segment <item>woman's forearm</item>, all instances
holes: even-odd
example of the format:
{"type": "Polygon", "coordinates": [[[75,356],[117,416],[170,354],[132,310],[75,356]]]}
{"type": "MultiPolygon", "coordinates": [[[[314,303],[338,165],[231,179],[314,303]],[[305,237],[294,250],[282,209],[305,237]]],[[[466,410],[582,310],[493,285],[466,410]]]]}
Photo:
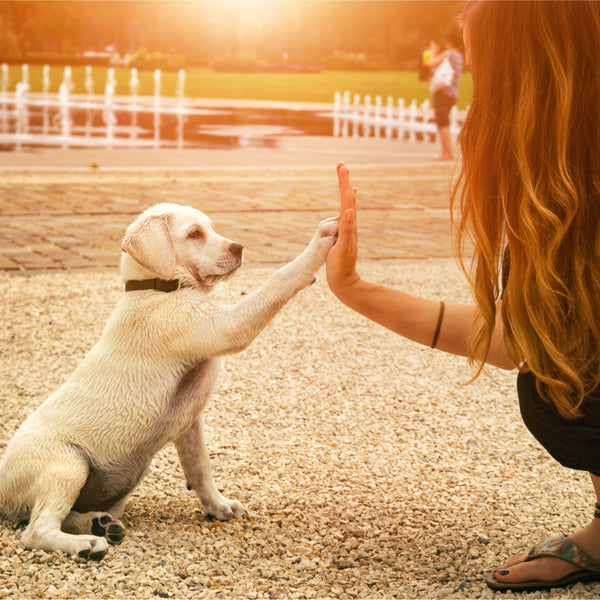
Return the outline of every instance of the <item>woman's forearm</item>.
{"type": "MultiPolygon", "coordinates": [[[[395,289],[363,280],[358,278],[352,286],[339,290],[332,290],[340,301],[369,319],[412,341],[428,346],[432,344],[440,315],[440,301],[420,298],[395,289]]],[[[479,313],[474,305],[469,305],[445,302],[443,316],[436,344],[436,349],[462,356],[468,356],[470,352],[469,339],[474,321],[479,313]]],[[[505,350],[501,330],[494,333],[491,347],[485,362],[506,369],[514,368],[514,362],[508,356],[505,350]]]]}
{"type": "Polygon", "coordinates": [[[419,298],[392,288],[368,282],[359,278],[351,287],[334,292],[340,301],[369,319],[413,341],[426,345],[431,345],[436,327],[439,311],[439,302],[419,298]]]}

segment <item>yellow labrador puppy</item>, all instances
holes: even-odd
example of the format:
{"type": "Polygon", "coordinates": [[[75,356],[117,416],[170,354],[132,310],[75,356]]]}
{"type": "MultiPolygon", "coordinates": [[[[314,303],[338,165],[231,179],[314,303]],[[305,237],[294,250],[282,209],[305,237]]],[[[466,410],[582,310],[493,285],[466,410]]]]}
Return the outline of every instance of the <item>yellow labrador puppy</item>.
{"type": "Polygon", "coordinates": [[[275,272],[262,286],[232,306],[218,306],[206,295],[216,283],[231,276],[242,263],[242,246],[215,233],[210,219],[199,210],[174,204],[159,204],[142,213],[127,229],[122,245],[121,274],[126,287],[100,338],[68,380],[25,421],[9,443],[0,466],[0,509],[11,519],[28,522],[21,539],[26,548],[63,551],[74,556],[98,561],[107,553],[108,543],[118,544],[125,534],[120,518],[128,495],[143,478],[155,453],[171,440],[175,443],[189,487],[196,492],[207,514],[224,521],[245,512],[240,502],[222,497],[214,484],[204,439],[202,412],[214,386],[222,356],[245,349],[286,302],[314,280],[315,272],[323,265],[337,233],[337,218],[323,221],[306,249],[293,261],[275,272]]]}

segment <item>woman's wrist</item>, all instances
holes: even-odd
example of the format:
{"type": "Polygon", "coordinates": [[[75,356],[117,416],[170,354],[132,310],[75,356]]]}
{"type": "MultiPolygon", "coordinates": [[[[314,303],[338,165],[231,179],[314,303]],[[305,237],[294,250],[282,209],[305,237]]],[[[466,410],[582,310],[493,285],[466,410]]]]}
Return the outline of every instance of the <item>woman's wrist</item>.
{"type": "Polygon", "coordinates": [[[350,303],[355,296],[360,293],[359,289],[362,284],[362,281],[358,273],[355,272],[350,276],[345,277],[342,281],[328,281],[330,289],[335,296],[341,301],[346,304],[350,303]]]}

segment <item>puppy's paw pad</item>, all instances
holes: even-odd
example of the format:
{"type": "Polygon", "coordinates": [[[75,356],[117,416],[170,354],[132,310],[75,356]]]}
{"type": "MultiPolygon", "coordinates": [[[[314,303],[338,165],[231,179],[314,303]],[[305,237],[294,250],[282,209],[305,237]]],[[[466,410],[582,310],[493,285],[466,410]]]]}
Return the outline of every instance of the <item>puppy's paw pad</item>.
{"type": "Polygon", "coordinates": [[[113,545],[117,545],[121,543],[125,536],[125,531],[124,527],[117,522],[113,522],[115,523],[111,523],[107,529],[106,536],[108,542],[113,545]]]}
{"type": "Polygon", "coordinates": [[[115,545],[121,543],[125,535],[125,529],[120,521],[116,519],[113,519],[111,515],[106,514],[99,517],[95,517],[92,521],[91,533],[96,536],[105,537],[110,544],[115,545]]]}
{"type": "Polygon", "coordinates": [[[90,538],[88,546],[77,552],[77,557],[86,561],[90,560],[99,561],[106,555],[108,548],[105,540],[101,538],[90,538]]]}
{"type": "Polygon", "coordinates": [[[97,552],[92,552],[89,556],[89,560],[100,561],[105,556],[107,552],[105,551],[95,551],[97,552]]]}
{"type": "Polygon", "coordinates": [[[86,561],[92,560],[95,561],[100,561],[106,555],[107,551],[105,550],[98,550],[93,552],[89,549],[79,551],[78,557],[86,561]]]}

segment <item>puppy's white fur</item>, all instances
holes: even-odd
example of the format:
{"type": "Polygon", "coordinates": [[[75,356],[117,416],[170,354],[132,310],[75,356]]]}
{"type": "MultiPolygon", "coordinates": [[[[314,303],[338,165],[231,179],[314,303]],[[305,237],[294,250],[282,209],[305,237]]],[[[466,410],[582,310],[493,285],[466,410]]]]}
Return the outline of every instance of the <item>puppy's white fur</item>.
{"type": "Polygon", "coordinates": [[[182,287],[170,293],[153,290],[123,292],[98,341],[64,385],[49,397],[22,425],[8,445],[0,467],[0,509],[14,521],[29,520],[21,539],[26,547],[61,551],[85,558],[102,559],[109,543],[120,543],[124,531],[119,521],[127,496],[143,478],[155,453],[171,440],[175,443],[188,484],[196,491],[206,513],[222,520],[245,513],[242,505],[221,495],[213,482],[203,431],[202,412],[212,391],[220,366],[220,357],[244,349],[288,300],[313,281],[315,272],[323,265],[337,230],[337,218],[323,221],[306,249],[295,260],[275,272],[261,287],[232,306],[216,306],[206,295],[215,283],[232,275],[242,262],[242,247],[216,234],[208,217],[194,208],[162,203],[147,210],[128,228],[122,245],[121,275],[124,281],[153,278],[178,279],[182,287]]]}

